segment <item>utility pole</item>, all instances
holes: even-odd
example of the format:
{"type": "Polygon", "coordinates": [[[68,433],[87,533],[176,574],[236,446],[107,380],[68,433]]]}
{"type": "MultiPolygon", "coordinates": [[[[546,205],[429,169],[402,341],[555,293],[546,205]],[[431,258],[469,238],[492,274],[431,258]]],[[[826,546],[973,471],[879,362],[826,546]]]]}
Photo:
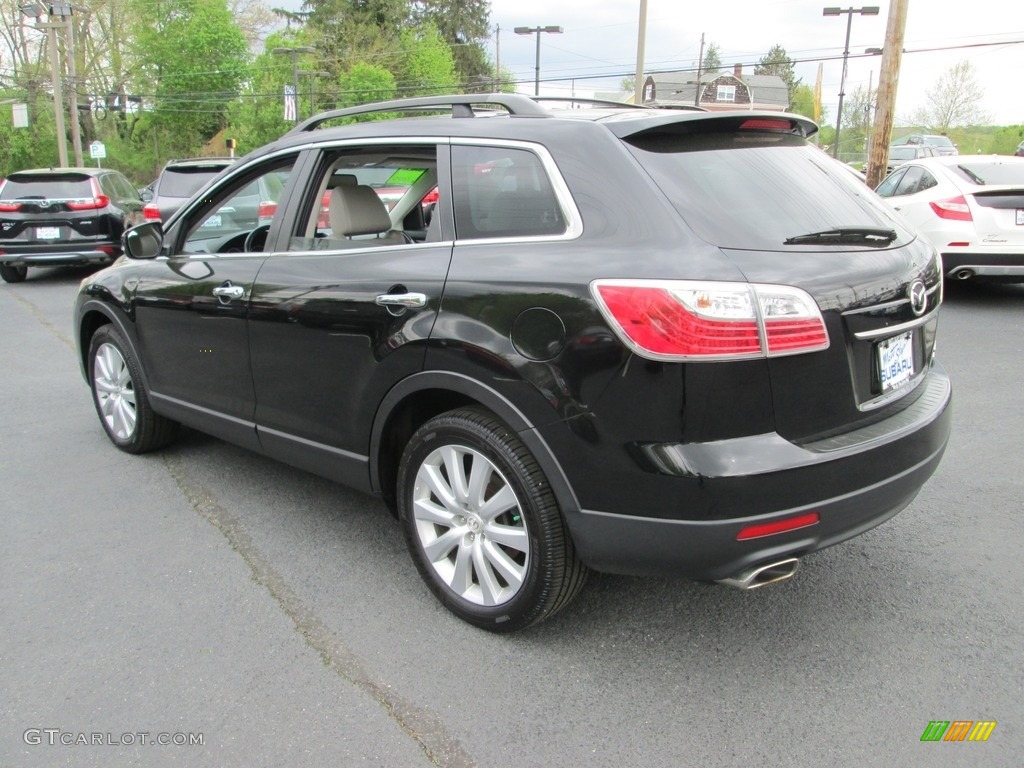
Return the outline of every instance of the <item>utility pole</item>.
{"type": "Polygon", "coordinates": [[[50,48],[51,70],[57,142],[60,167],[68,167],[68,158],[64,117],[64,101],[60,75],[59,55],[57,43],[57,28],[64,28],[64,25],[51,22],[37,22],[36,28],[46,28],[48,37],[48,44],[50,48]]]}
{"type": "Polygon", "coordinates": [[[701,38],[697,70],[697,80],[694,106],[699,106],[701,91],[702,64],[705,39],[704,33],[702,33],[701,38]]]}
{"type": "Polygon", "coordinates": [[[495,30],[496,57],[495,60],[495,76],[493,90],[496,93],[500,91],[501,85],[500,58],[500,24],[497,24],[495,30]]]}
{"type": "Polygon", "coordinates": [[[66,8],[66,60],[68,72],[68,83],[72,144],[76,167],[83,167],[83,156],[78,107],[77,74],[74,39],[74,25],[72,19],[72,6],[55,4],[52,9],[62,15],[61,11],[66,8]]]}
{"type": "Polygon", "coordinates": [[[633,104],[641,106],[644,102],[644,80],[643,76],[644,70],[645,45],[647,12],[647,0],[640,0],[639,13],[639,21],[636,70],[635,76],[633,104]]]}
{"type": "Polygon", "coordinates": [[[892,0],[890,3],[885,42],[883,47],[880,76],[876,102],[874,127],[872,134],[868,164],[866,173],[868,185],[873,188],[883,179],[887,167],[889,142],[894,121],[895,105],[899,72],[904,45],[905,31],[909,0],[892,0]]]}

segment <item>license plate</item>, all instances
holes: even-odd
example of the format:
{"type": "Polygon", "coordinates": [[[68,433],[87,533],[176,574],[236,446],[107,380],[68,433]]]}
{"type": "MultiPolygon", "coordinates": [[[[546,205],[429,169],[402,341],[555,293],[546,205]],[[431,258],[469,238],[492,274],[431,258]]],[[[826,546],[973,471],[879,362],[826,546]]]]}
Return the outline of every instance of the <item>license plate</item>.
{"type": "Polygon", "coordinates": [[[879,368],[881,376],[882,392],[887,392],[904,384],[912,377],[914,372],[913,337],[912,331],[879,342],[878,349],[879,368]]]}
{"type": "Polygon", "coordinates": [[[36,235],[37,239],[47,239],[52,240],[60,238],[60,227],[36,227],[36,235]]]}
{"type": "Polygon", "coordinates": [[[217,214],[209,217],[203,222],[202,227],[217,228],[222,227],[222,219],[221,215],[217,214]]]}
{"type": "Polygon", "coordinates": [[[1016,209],[1016,225],[1020,226],[1024,226],[1024,209],[1016,209]]]}

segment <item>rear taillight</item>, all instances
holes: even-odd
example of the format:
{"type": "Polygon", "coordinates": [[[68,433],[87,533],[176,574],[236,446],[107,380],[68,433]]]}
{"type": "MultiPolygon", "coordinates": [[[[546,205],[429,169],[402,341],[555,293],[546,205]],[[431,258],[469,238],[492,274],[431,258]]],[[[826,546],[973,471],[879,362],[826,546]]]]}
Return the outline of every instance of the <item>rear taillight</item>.
{"type": "Polygon", "coordinates": [[[317,221],[317,228],[324,229],[329,227],[329,206],[332,192],[328,191],[323,195],[317,221]]]}
{"type": "Polygon", "coordinates": [[[68,201],[66,204],[68,209],[77,211],[84,210],[92,210],[106,208],[110,203],[110,198],[102,193],[98,183],[95,179],[91,179],[91,184],[94,196],[93,199],[68,201]]]}
{"type": "Polygon", "coordinates": [[[730,360],[796,354],[826,349],[830,343],[820,308],[804,290],[788,286],[721,282],[642,280],[598,280],[591,283],[592,292],[606,320],[622,341],[641,356],[657,360],[692,361],[730,360]]]}
{"type": "Polygon", "coordinates": [[[18,202],[0,202],[0,212],[16,212],[22,207],[22,203],[18,202]]]}
{"type": "Polygon", "coordinates": [[[966,200],[962,195],[958,197],[929,202],[930,206],[937,216],[941,218],[951,220],[972,221],[972,216],[966,200]]]}
{"type": "Polygon", "coordinates": [[[142,210],[143,217],[147,220],[160,221],[161,218],[158,206],[153,203],[147,203],[142,210]]]}
{"type": "Polygon", "coordinates": [[[258,208],[258,217],[260,225],[270,224],[277,210],[277,203],[273,201],[260,201],[258,208]]]}
{"type": "Polygon", "coordinates": [[[425,195],[421,202],[422,205],[425,206],[438,202],[439,198],[439,191],[437,187],[435,187],[425,195]]]}

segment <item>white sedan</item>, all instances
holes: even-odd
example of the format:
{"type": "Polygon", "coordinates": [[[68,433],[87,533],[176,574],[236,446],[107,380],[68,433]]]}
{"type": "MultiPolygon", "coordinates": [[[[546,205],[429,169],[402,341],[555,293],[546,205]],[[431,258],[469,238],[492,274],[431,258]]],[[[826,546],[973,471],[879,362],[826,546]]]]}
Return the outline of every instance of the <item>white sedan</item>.
{"type": "Polygon", "coordinates": [[[988,280],[1024,282],[1024,157],[985,155],[959,155],[918,159],[898,167],[878,185],[876,191],[940,252],[947,277],[964,280],[976,277],[988,280]]]}

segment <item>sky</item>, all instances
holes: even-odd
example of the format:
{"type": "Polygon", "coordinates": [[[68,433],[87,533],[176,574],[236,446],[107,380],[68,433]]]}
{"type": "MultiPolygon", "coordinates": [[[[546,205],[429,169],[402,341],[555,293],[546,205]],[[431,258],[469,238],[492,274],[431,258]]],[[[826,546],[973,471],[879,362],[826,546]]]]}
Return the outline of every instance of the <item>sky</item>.
{"type": "MultiPolygon", "coordinates": [[[[682,69],[694,67],[699,57],[701,35],[719,48],[724,71],[741,62],[748,74],[773,45],[780,44],[796,63],[795,74],[813,88],[820,58],[823,62],[822,99],[829,123],[835,121],[848,16],[826,17],[821,12],[828,4],[850,9],[878,5],[878,16],[853,15],[845,99],[857,88],[877,87],[881,56],[863,55],[866,48],[884,46],[889,4],[886,0],[842,4],[831,0],[648,0],[644,71],[682,69]]],[[[946,71],[963,61],[969,61],[985,94],[982,107],[992,125],[1024,124],[1024,10],[1020,0],[909,0],[904,49],[897,90],[896,127],[908,124],[915,109],[926,104],[926,94],[946,71]]],[[[541,93],[591,95],[596,91],[616,91],[621,78],[636,71],[640,0],[491,0],[491,25],[501,30],[490,42],[489,52],[493,60],[500,47],[500,66],[512,72],[523,92],[532,93],[536,52],[536,35],[514,35],[514,26],[562,26],[563,34],[541,34],[541,93]],[[547,78],[560,78],[560,82],[542,82],[547,78]]]]}

